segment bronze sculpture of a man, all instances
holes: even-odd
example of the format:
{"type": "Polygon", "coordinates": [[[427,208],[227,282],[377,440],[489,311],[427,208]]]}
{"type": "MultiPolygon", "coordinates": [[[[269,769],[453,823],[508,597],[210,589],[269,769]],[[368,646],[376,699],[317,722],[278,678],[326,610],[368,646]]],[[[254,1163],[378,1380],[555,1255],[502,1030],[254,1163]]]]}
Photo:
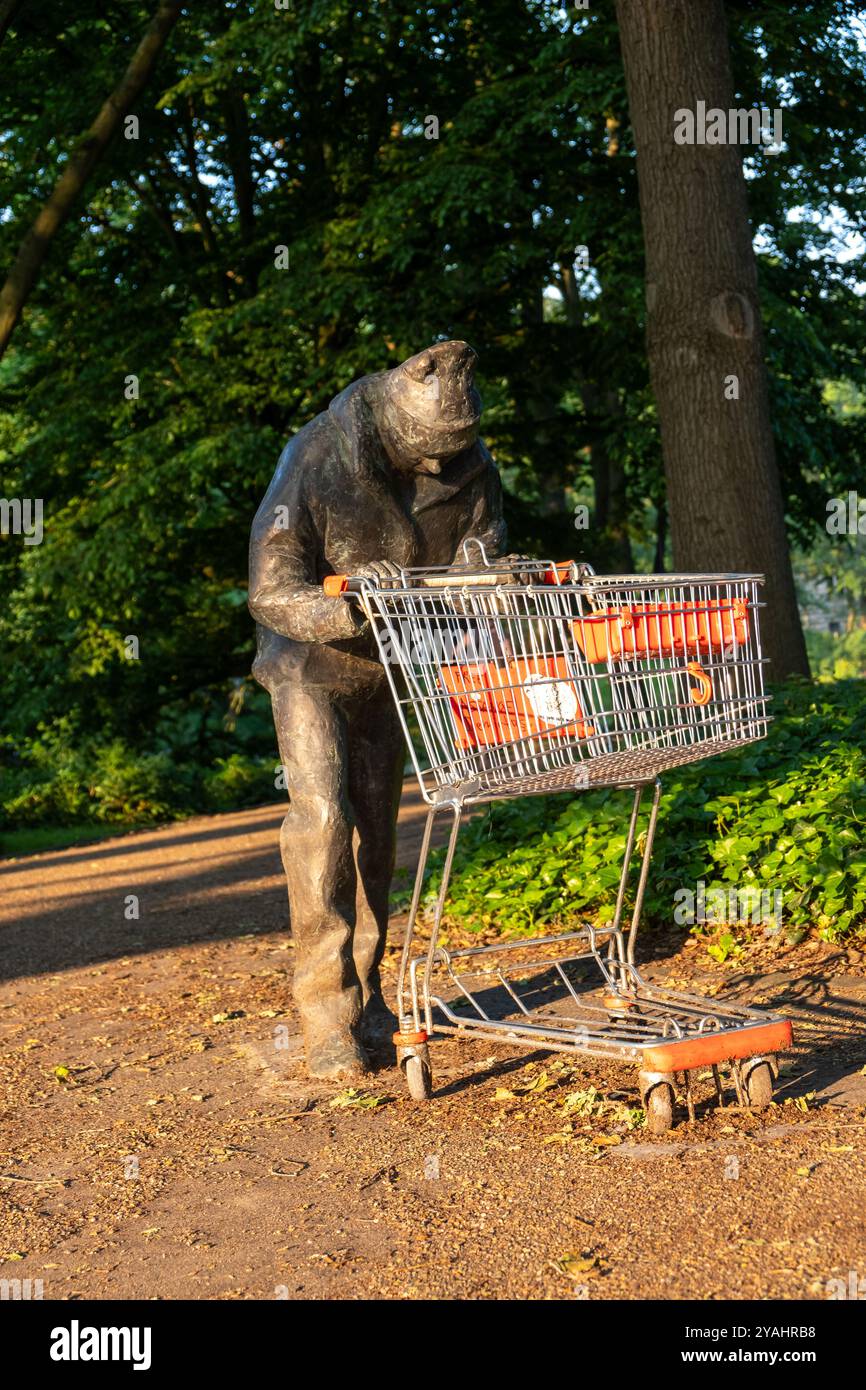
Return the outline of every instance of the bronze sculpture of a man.
{"type": "Polygon", "coordinates": [[[481,403],[474,385],[475,353],[465,342],[437,343],[394,369],[362,378],[349,386],[287,443],[252,527],[249,608],[257,623],[258,649],[252,673],[269,690],[290,803],[280,836],[295,948],[294,992],[302,1023],[308,1070],[317,1077],[356,1076],[370,1067],[365,1046],[391,1017],[382,998],[379,969],[384,949],[404,751],[400,725],[368,623],[353,604],[323,597],[322,580],[331,573],[358,573],[371,567],[453,564],[465,538],[478,537],[491,555],[500,555],[505,539],[499,475],[479,432],[481,403]]]}

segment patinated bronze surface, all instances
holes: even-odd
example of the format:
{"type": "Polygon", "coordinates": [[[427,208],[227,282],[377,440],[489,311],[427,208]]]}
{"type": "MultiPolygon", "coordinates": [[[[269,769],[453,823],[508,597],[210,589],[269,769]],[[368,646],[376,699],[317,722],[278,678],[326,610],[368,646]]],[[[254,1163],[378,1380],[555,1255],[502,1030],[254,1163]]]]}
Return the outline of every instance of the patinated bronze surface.
{"type": "Polygon", "coordinates": [[[505,539],[499,475],[479,432],[481,404],[473,381],[475,354],[465,342],[438,343],[394,369],[355,381],[287,444],[253,524],[250,553],[249,608],[257,623],[258,649],[252,673],[269,690],[290,803],[281,834],[296,960],[294,989],[303,1027],[308,1069],[319,1077],[363,1072],[370,1065],[365,1045],[390,1018],[381,997],[379,967],[384,947],[404,749],[399,723],[368,623],[353,604],[323,596],[321,582],[330,573],[358,573],[366,567],[452,564],[464,539],[478,536],[492,555],[501,554],[505,539]]]}

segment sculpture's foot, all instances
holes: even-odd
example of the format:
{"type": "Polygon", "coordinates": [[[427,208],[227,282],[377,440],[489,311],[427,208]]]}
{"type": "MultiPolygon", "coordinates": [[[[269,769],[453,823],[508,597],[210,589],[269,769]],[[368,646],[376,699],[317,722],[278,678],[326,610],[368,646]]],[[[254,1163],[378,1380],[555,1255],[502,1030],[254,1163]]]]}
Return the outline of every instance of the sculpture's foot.
{"type": "Polygon", "coordinates": [[[307,1072],[311,1077],[330,1080],[361,1080],[370,1070],[370,1062],[366,1052],[359,1042],[350,1034],[335,1033],[327,1037],[307,1041],[305,1049],[307,1072]]]}
{"type": "Polygon", "coordinates": [[[387,1006],[380,991],[376,991],[370,995],[364,1007],[361,1025],[361,1036],[364,1044],[370,1046],[390,1042],[398,1027],[397,1015],[387,1006]]]}

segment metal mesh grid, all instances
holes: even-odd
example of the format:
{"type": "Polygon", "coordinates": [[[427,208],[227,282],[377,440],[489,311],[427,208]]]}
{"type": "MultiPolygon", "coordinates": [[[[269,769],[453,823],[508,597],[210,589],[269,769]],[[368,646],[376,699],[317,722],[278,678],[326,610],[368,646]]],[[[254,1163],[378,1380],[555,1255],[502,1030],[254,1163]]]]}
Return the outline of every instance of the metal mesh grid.
{"type": "Polygon", "coordinates": [[[595,576],[582,567],[565,577],[545,561],[522,564],[519,583],[495,569],[468,575],[406,569],[396,581],[363,581],[360,592],[398,705],[422,791],[428,800],[439,800],[456,788],[467,802],[512,794],[649,780],[665,769],[728,750],[766,735],[768,719],[759,625],[761,578],[753,575],[595,576]]]}

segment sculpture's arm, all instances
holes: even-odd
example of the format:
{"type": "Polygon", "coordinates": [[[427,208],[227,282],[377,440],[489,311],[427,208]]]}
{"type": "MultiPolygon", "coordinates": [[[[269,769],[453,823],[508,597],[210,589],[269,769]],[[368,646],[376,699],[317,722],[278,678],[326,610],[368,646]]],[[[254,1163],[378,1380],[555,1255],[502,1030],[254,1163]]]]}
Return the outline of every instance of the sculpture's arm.
{"type": "Polygon", "coordinates": [[[248,606],[254,619],[268,629],[292,640],[308,642],[327,642],[345,640],[356,635],[366,622],[354,604],[338,602],[324,596],[314,561],[320,544],[308,508],[301,496],[277,507],[270,492],[255,517],[251,538],[248,606]]]}

